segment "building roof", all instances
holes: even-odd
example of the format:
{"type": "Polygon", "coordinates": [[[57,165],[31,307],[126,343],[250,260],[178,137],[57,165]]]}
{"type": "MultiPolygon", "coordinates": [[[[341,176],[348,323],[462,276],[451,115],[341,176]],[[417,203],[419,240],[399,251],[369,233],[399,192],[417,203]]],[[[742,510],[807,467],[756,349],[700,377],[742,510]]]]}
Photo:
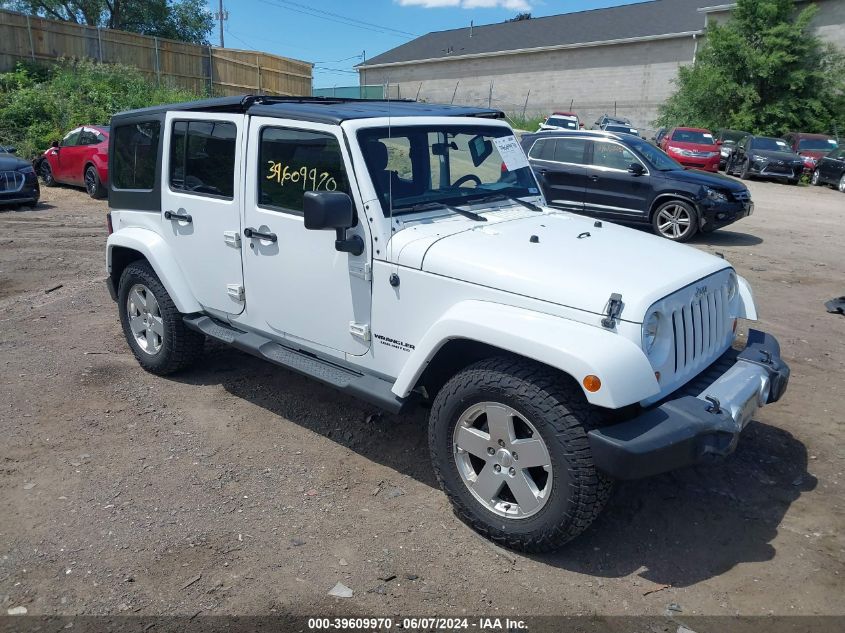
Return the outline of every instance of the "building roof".
{"type": "Polygon", "coordinates": [[[429,33],[375,57],[356,67],[364,69],[389,64],[398,64],[424,61],[438,61],[465,56],[483,56],[530,51],[534,49],[562,48],[602,44],[644,39],[652,39],[702,33],[705,21],[697,9],[712,4],[711,0],[650,0],[644,2],[608,8],[570,13],[518,21],[471,27],[429,33]]]}
{"type": "Polygon", "coordinates": [[[196,101],[162,105],[119,113],[113,117],[115,126],[124,118],[135,120],[148,116],[152,118],[160,116],[169,111],[236,112],[251,115],[335,124],[348,120],[384,117],[437,116],[496,118],[505,118],[500,110],[453,105],[441,105],[402,100],[394,101],[351,99],[339,99],[324,97],[281,97],[245,95],[200,100],[196,101]]]}

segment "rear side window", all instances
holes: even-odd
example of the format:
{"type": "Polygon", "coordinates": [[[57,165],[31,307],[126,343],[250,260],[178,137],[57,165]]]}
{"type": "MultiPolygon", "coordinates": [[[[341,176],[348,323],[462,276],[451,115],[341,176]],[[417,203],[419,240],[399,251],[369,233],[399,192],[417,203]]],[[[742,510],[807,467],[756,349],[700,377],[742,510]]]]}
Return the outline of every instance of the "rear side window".
{"type": "Polygon", "coordinates": [[[296,213],[302,213],[304,193],[308,191],[328,191],[349,192],[349,186],[343,163],[340,146],[335,136],[320,132],[266,127],[261,132],[258,178],[259,205],[296,213]]]}
{"type": "Polygon", "coordinates": [[[160,121],[150,121],[118,126],[113,130],[114,140],[114,147],[113,168],[110,174],[114,188],[119,189],[142,190],[152,190],[155,186],[156,164],[160,139],[160,121]]]}
{"type": "Polygon", "coordinates": [[[565,138],[558,138],[555,143],[554,160],[558,162],[576,164],[584,164],[584,151],[586,143],[585,139],[565,138]]]}
{"type": "Polygon", "coordinates": [[[234,123],[215,121],[178,121],[173,124],[170,153],[169,182],[172,190],[199,195],[216,196],[232,200],[234,189],[234,172],[237,129],[234,123]]]}
{"type": "Polygon", "coordinates": [[[78,141],[78,145],[93,145],[98,143],[97,133],[92,130],[84,130],[81,134],[78,141]]]}

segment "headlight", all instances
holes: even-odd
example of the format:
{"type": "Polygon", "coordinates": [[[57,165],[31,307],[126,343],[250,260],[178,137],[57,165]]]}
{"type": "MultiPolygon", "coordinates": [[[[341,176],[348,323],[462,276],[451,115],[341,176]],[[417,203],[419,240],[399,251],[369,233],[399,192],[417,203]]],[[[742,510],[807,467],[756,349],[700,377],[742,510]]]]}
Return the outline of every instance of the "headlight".
{"type": "Polygon", "coordinates": [[[731,302],[736,297],[738,290],[738,283],[737,279],[736,274],[732,272],[729,277],[728,282],[728,290],[727,288],[728,296],[728,301],[731,302]]]}
{"type": "Polygon", "coordinates": [[[643,324],[642,336],[644,349],[646,354],[650,354],[654,347],[658,334],[661,320],[660,313],[655,311],[648,315],[643,324]]]}
{"type": "Polygon", "coordinates": [[[767,158],[757,155],[753,155],[753,153],[750,157],[750,159],[754,162],[767,162],[767,158]]]}
{"type": "Polygon", "coordinates": [[[670,146],[668,149],[671,152],[679,154],[683,154],[684,152],[684,150],[680,148],[670,146]]]}
{"type": "Polygon", "coordinates": [[[727,202],[728,198],[726,194],[718,190],[708,187],[704,187],[705,194],[709,199],[721,202],[727,202]]]}
{"type": "Polygon", "coordinates": [[[31,165],[27,165],[18,169],[17,171],[21,173],[28,174],[35,173],[34,169],[31,165]]]}

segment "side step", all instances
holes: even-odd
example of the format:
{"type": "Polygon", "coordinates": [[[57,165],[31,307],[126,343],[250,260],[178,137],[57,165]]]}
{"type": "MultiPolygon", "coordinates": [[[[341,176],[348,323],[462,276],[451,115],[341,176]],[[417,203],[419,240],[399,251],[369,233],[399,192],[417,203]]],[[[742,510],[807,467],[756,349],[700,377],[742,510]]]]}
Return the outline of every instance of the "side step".
{"type": "Polygon", "coordinates": [[[375,405],[390,413],[400,413],[409,403],[409,399],[399,397],[391,392],[392,383],[374,376],[362,374],[353,370],[282,345],[257,334],[242,331],[216,321],[207,316],[187,316],[183,318],[187,327],[242,351],[322,382],[339,390],[375,405]]]}

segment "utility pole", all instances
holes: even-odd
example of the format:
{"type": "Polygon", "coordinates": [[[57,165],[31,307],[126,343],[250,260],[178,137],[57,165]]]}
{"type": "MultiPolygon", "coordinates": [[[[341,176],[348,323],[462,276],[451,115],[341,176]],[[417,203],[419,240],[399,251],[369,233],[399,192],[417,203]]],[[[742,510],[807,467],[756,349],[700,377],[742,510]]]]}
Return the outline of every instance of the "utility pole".
{"type": "Polygon", "coordinates": [[[224,21],[228,21],[229,14],[227,10],[224,11],[223,0],[219,0],[219,7],[214,17],[219,21],[219,29],[220,47],[223,48],[225,47],[224,42],[224,21]]]}

